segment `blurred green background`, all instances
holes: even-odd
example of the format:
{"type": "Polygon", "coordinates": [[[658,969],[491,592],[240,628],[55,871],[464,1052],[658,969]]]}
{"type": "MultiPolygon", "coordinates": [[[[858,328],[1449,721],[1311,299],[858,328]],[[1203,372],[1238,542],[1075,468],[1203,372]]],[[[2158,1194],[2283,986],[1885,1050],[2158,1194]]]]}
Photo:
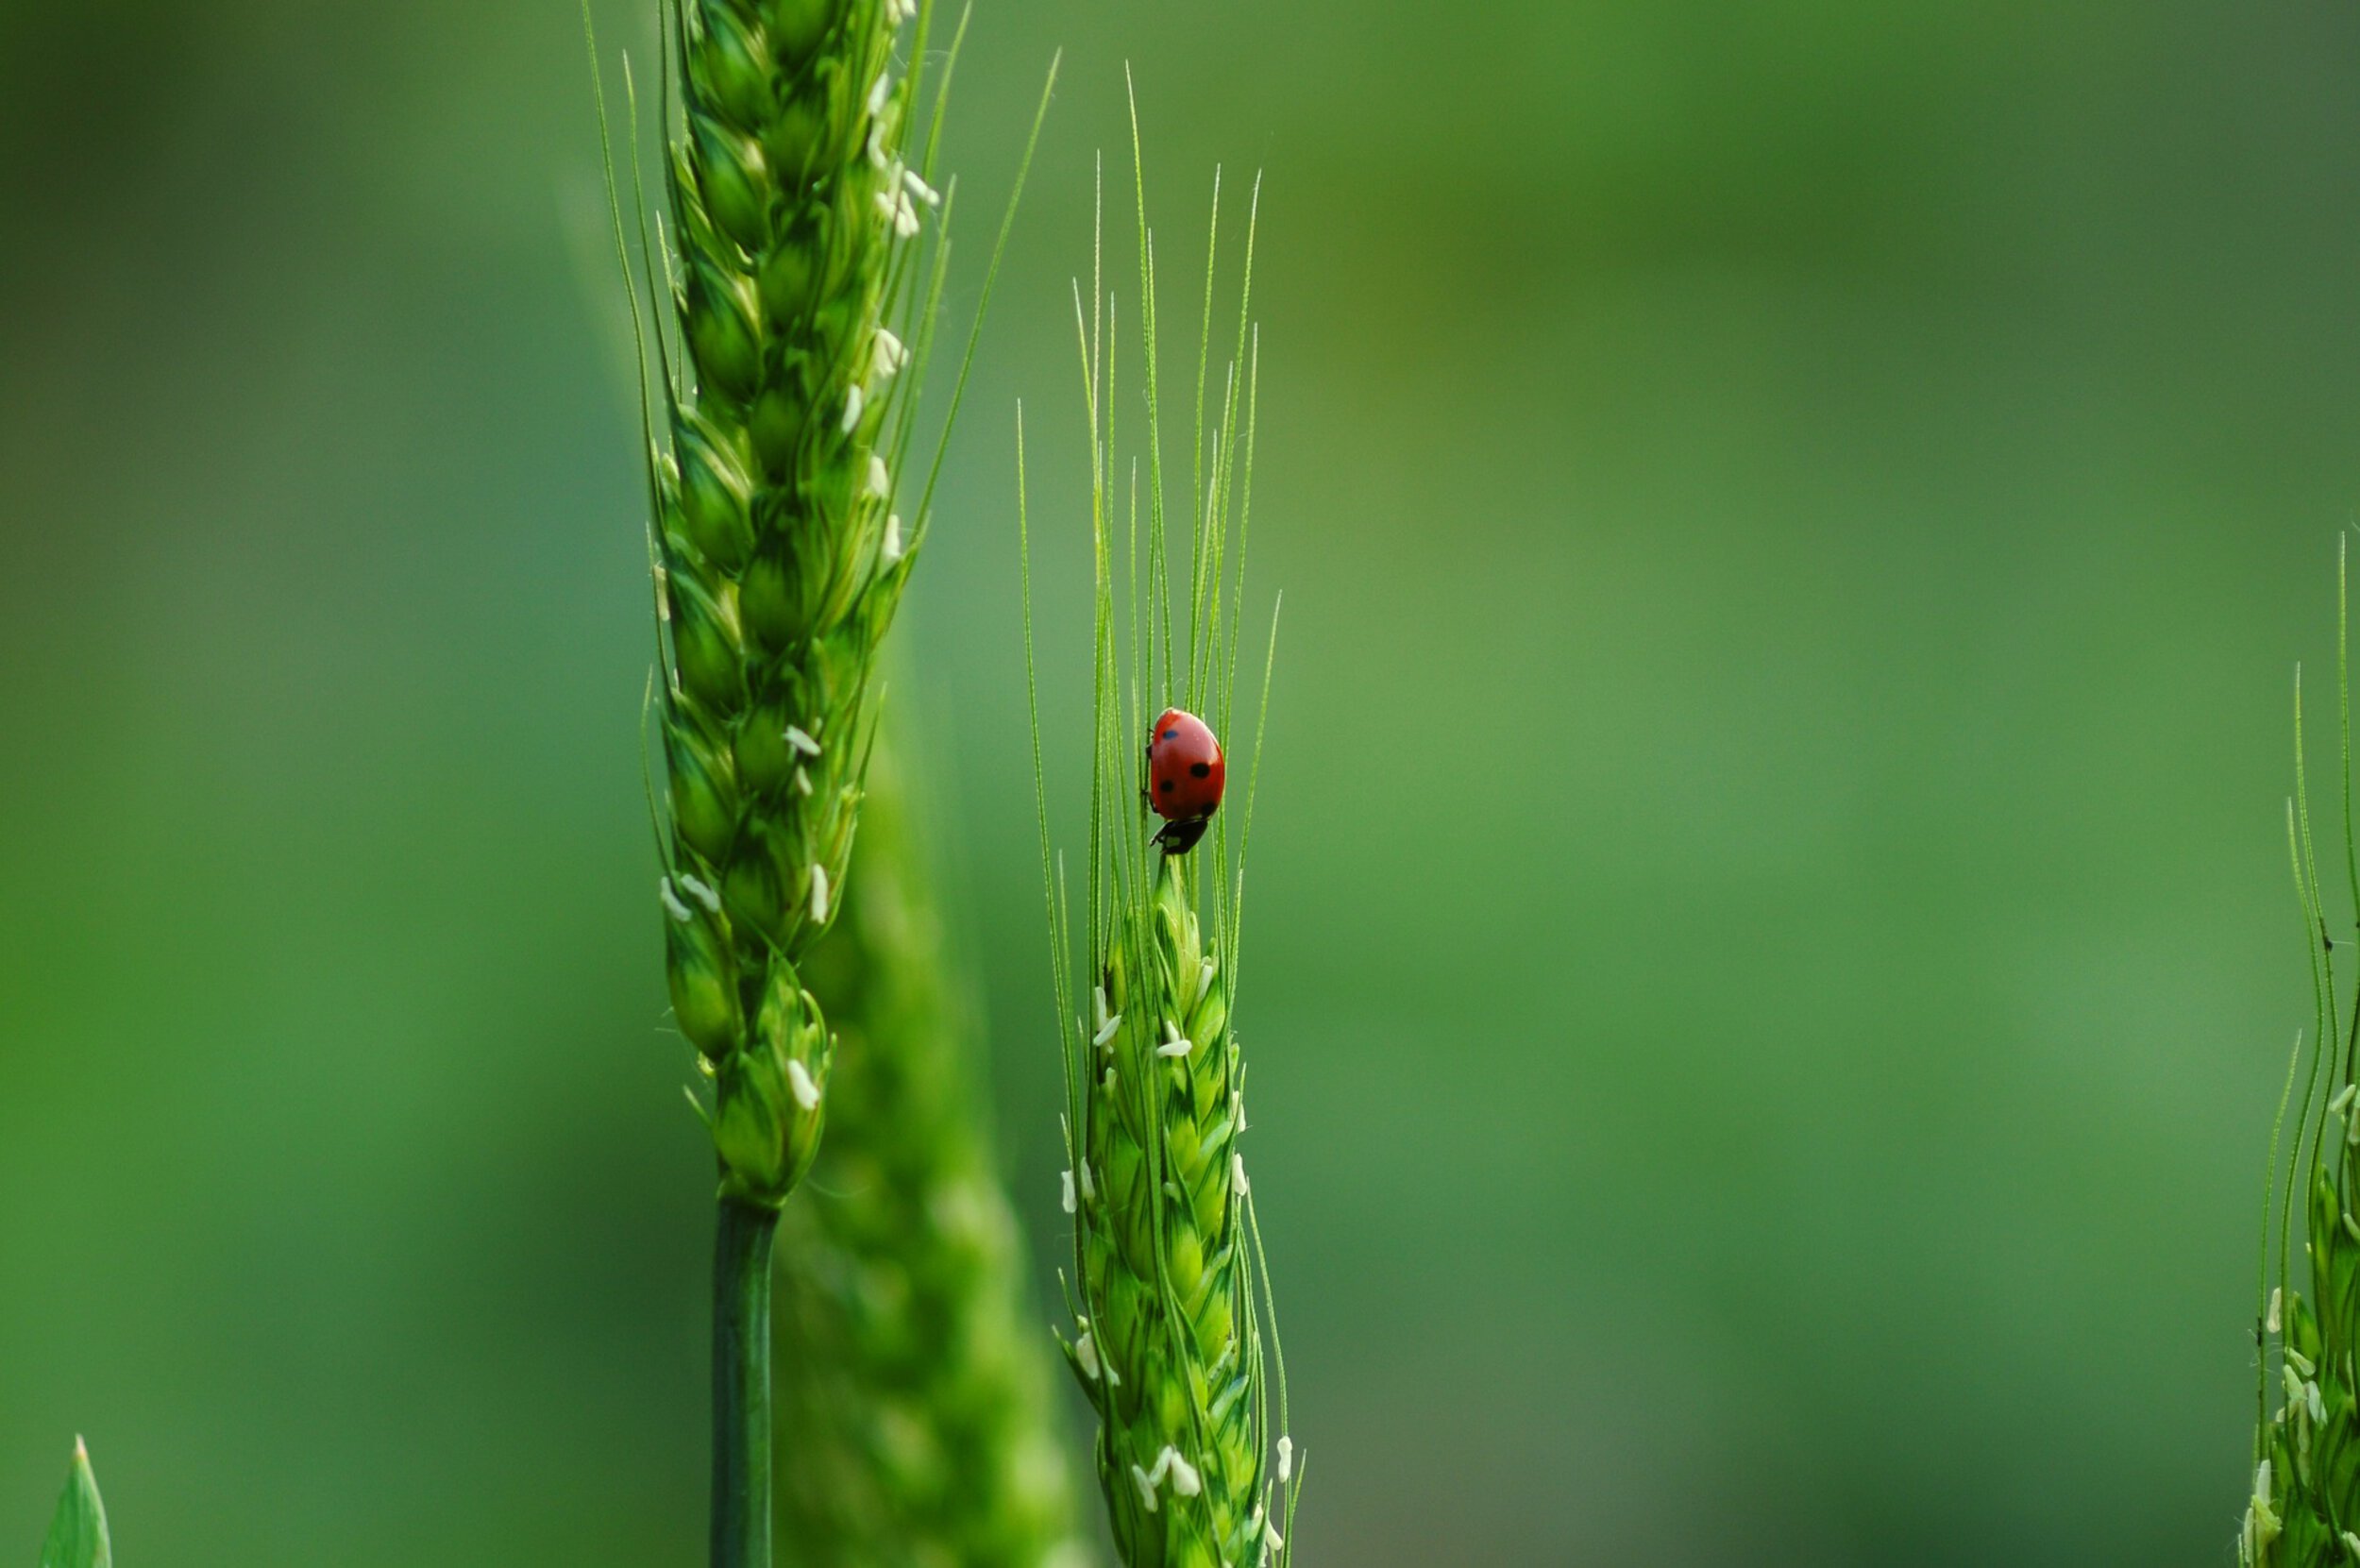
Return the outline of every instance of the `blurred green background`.
{"type": "MultiPolygon", "coordinates": [[[[1042,68],[1062,43],[1066,71],[903,639],[968,942],[988,990],[1004,1149],[1046,1269],[1056,1140],[1015,602],[1012,405],[1028,399],[1060,702],[1081,699],[1070,659],[1080,451],[1069,278],[1087,267],[1090,156],[1121,141],[1121,65],[1135,63],[1173,298],[1184,300],[1211,166],[1265,169],[1257,582],[1288,593],[1241,1015],[1257,1061],[1256,1161],[1309,1473],[1303,1564],[2219,1564],[2245,1489],[2253,1234],[2270,1103],[2308,997],[2281,849],[2290,666],[2331,653],[2335,539],[2360,497],[2360,13],[2179,0],[1883,6],[1864,0],[1162,5],[985,0],[952,122],[969,210],[956,301],[969,304],[1042,68]]],[[[212,1564],[691,1564],[701,1548],[706,1168],[664,1006],[633,725],[649,647],[633,460],[579,20],[567,0],[334,6],[283,0],[6,2],[0,37],[0,1516],[30,1553],[76,1430],[89,1433],[127,1561],[212,1564]]],[[[598,0],[607,45],[649,58],[644,0],[598,0]]]]}

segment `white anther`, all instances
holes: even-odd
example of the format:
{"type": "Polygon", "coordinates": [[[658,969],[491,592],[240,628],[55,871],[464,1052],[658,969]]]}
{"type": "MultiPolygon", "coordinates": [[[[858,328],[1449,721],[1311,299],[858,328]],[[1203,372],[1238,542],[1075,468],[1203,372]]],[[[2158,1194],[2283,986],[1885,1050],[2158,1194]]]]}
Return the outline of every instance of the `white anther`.
{"type": "Polygon", "coordinates": [[[814,787],[807,772],[804,768],[798,767],[793,776],[795,787],[800,794],[809,798],[814,792],[814,787]]]}
{"type": "Polygon", "coordinates": [[[680,888],[716,916],[720,913],[721,905],[717,893],[709,885],[692,874],[681,874],[677,879],[680,888]]]}
{"type": "Polygon", "coordinates": [[[1096,1026],[1103,1028],[1110,1016],[1108,1001],[1104,986],[1095,986],[1092,990],[1092,1011],[1096,1026]]]}
{"type": "Polygon", "coordinates": [[[2270,1292],[2266,1316],[2266,1332],[2275,1334],[2282,1330],[2282,1289],[2274,1287],[2270,1292]]]}
{"type": "Polygon", "coordinates": [[[907,239],[919,234],[920,227],[916,209],[905,192],[897,191],[890,193],[880,192],[877,198],[881,212],[889,220],[895,238],[907,239]]]}
{"type": "Polygon", "coordinates": [[[1106,1020],[1093,1037],[1091,1042],[1094,1047],[1110,1049],[1110,1043],[1120,1029],[1121,1021],[1121,1015],[1115,1015],[1106,1020]]]}
{"type": "Polygon", "coordinates": [[[909,194],[919,201],[931,208],[940,206],[941,195],[914,171],[905,168],[902,173],[902,182],[909,194]]]}
{"type": "Polygon", "coordinates": [[[788,1059],[786,1070],[790,1089],[798,1104],[806,1112],[818,1108],[820,1097],[818,1088],[805,1066],[800,1060],[788,1059]]]}
{"type": "Polygon", "coordinates": [[[1236,1131],[1243,1132],[1248,1126],[1243,1109],[1241,1090],[1233,1090],[1231,1096],[1231,1113],[1236,1122],[1236,1131]]]}
{"type": "Polygon", "coordinates": [[[889,473],[883,460],[872,453],[868,479],[868,494],[882,498],[891,495],[891,484],[889,473]]]}
{"type": "Polygon", "coordinates": [[[830,891],[828,875],[825,867],[815,864],[812,868],[811,912],[813,920],[818,924],[827,921],[830,898],[830,891]]]}
{"type": "Polygon", "coordinates": [[[1172,1461],[1178,1457],[1176,1449],[1167,1443],[1159,1453],[1155,1465],[1146,1475],[1151,1486],[1160,1486],[1170,1473],[1172,1461]]]}
{"type": "Polygon", "coordinates": [[[1176,1495],[1187,1497],[1198,1495],[1203,1489],[1200,1473],[1172,1446],[1167,1445],[1158,1456],[1156,1470],[1161,1471],[1169,1470],[1172,1490],[1176,1495]]]}
{"type": "Polygon", "coordinates": [[[2262,1549],[2274,1541],[2282,1531],[2282,1522],[2270,1509],[2266,1499],[2257,1496],[2250,1501],[2243,1519],[2241,1563],[2251,1564],[2259,1560],[2262,1549]]]}
{"type": "Polygon", "coordinates": [[[848,387],[845,412],[841,423],[842,431],[849,433],[855,430],[859,423],[864,406],[865,395],[861,386],[856,382],[848,387]]]}
{"type": "Polygon", "coordinates": [[[1263,1538],[1263,1543],[1266,1548],[1274,1552],[1284,1549],[1285,1541],[1275,1527],[1274,1521],[1265,1523],[1263,1538]]]}
{"type": "Polygon", "coordinates": [[[876,333],[873,351],[873,376],[880,380],[890,378],[907,362],[908,350],[898,336],[889,329],[880,327],[876,333]]]}
{"type": "Polygon", "coordinates": [[[1074,1173],[1070,1169],[1060,1172],[1061,1192],[1061,1206],[1064,1213],[1070,1215],[1076,1212],[1077,1205],[1074,1173]]]}
{"type": "Polygon", "coordinates": [[[897,163],[885,148],[886,127],[880,124],[872,126],[868,139],[867,155],[872,166],[890,175],[897,163]]]}
{"type": "Polygon", "coordinates": [[[1167,1058],[1185,1058],[1193,1049],[1192,1042],[1182,1037],[1172,1020],[1167,1019],[1163,1021],[1167,1037],[1165,1042],[1156,1047],[1156,1054],[1167,1058]]]}
{"type": "Polygon", "coordinates": [[[1293,1463],[1294,1446],[1290,1436],[1282,1435],[1277,1441],[1277,1478],[1280,1484],[1285,1484],[1290,1479],[1293,1463]]]}
{"type": "Polygon", "coordinates": [[[1201,969],[1194,998],[1191,1003],[1192,1008],[1204,1001],[1209,990],[1215,976],[1215,961],[1208,957],[1201,969]]]}
{"type": "Polygon", "coordinates": [[[666,912],[678,922],[688,923],[694,919],[692,912],[674,893],[669,877],[659,880],[659,897],[666,912]]]}
{"type": "Polygon", "coordinates": [[[1100,1375],[1100,1361],[1091,1334],[1085,1332],[1074,1344],[1074,1352],[1076,1362],[1086,1377],[1095,1381],[1100,1375]]]}
{"type": "Polygon", "coordinates": [[[2284,1351],[2285,1360],[2306,1378],[2313,1376],[2317,1370],[2315,1364],[2300,1353],[2289,1347],[2284,1351]]]}
{"type": "Polygon", "coordinates": [[[900,560],[903,552],[902,525],[898,514],[889,514],[886,519],[881,548],[881,557],[885,564],[889,565],[900,560]]]}
{"type": "Polygon", "coordinates": [[[789,724],[784,732],[784,740],[798,751],[811,757],[818,757],[822,751],[821,744],[799,726],[789,724]]]}
{"type": "Polygon", "coordinates": [[[1230,1172],[1230,1184],[1233,1194],[1242,1196],[1250,1190],[1250,1186],[1243,1164],[1241,1155],[1233,1152],[1230,1172]]]}
{"type": "Polygon", "coordinates": [[[1131,1467],[1131,1475],[1141,1495],[1144,1508],[1150,1514],[1157,1511],[1156,1481],[1151,1478],[1146,1471],[1135,1463],[1131,1467]]]}
{"type": "Polygon", "coordinates": [[[1094,1202],[1096,1198],[1096,1189],[1091,1172],[1086,1159],[1078,1164],[1078,1174],[1081,1196],[1086,1201],[1094,1202]]]}
{"type": "Polygon", "coordinates": [[[868,93],[866,106],[868,113],[872,116],[879,114],[885,107],[891,91],[891,81],[888,73],[881,72],[868,93]]]}

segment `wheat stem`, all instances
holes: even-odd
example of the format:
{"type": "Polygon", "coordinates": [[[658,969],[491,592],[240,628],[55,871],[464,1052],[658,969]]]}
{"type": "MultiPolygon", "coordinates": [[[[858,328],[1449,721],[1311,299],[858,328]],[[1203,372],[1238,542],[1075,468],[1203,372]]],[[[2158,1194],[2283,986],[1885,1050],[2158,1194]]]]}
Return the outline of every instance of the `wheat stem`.
{"type": "Polygon", "coordinates": [[[713,1297],[713,1464],[709,1557],[713,1568],[770,1568],[772,1541],[772,1473],[771,1283],[773,1248],[780,1219],[778,1209],[724,1197],[718,1205],[713,1297]]]}

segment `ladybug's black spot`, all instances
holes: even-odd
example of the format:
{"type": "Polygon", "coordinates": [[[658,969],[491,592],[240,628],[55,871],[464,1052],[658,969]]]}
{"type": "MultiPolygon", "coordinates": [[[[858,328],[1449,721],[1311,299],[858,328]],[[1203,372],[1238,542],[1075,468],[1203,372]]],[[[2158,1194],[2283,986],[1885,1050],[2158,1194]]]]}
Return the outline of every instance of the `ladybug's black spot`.
{"type": "Polygon", "coordinates": [[[1172,739],[1176,738],[1178,732],[1176,728],[1165,730],[1162,734],[1162,738],[1167,739],[1172,739]]]}
{"type": "Polygon", "coordinates": [[[1160,782],[1158,787],[1160,791],[1168,793],[1174,789],[1174,782],[1169,779],[1160,782]]]}
{"type": "Polygon", "coordinates": [[[1211,770],[1209,763],[1200,761],[1191,765],[1189,770],[1193,777],[1202,779],[1209,776],[1211,770]]]}

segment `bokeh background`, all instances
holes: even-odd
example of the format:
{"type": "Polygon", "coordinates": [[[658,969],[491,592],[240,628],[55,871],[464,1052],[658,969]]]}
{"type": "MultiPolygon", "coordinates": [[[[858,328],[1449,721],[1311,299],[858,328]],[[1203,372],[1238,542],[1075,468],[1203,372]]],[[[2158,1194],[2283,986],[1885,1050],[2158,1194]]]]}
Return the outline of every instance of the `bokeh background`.
{"type": "MultiPolygon", "coordinates": [[[[1032,415],[1054,702],[1080,700],[1070,659],[1080,450],[1069,278],[1087,266],[1091,155],[1122,141],[1121,68],[1135,65],[1173,297],[1188,299],[1211,168],[1267,171],[1258,300],[1266,355],[1256,573],[1289,604],[1258,823],[1247,1027],[1257,1059],[1256,1161],[1309,1472],[1302,1564],[2220,1564],[2245,1492],[2255,1216],[2271,1102],[2308,994],[2282,852],[2291,667],[2331,657],[2335,544],[2360,496],[2360,12],[2208,0],[1111,4],[982,4],[952,126],[970,220],[954,297],[967,305],[1050,51],[1066,69],[902,641],[959,921],[990,1008],[1002,1141],[1045,1269],[1055,1215],[1054,1098],[1014,589],[1012,406],[1032,415]]],[[[0,23],[0,1516],[30,1553],[76,1431],[89,1433],[128,1561],[211,1565],[691,1564],[700,1549],[706,1170],[664,1008],[633,728],[649,649],[633,451],[579,20],[569,0],[326,6],[293,0],[5,0],[0,23]]],[[[649,58],[648,4],[597,0],[608,47],[649,58]]]]}

